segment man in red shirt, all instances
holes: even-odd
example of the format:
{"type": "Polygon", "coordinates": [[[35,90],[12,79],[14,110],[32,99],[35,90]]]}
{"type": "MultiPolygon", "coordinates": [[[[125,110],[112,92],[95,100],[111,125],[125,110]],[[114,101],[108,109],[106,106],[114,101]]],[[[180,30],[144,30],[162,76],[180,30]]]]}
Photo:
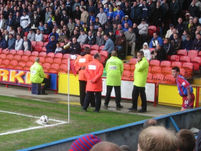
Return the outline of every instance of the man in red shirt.
{"type": "Polygon", "coordinates": [[[178,89],[180,95],[183,99],[183,102],[181,110],[183,111],[184,110],[188,109],[193,108],[194,102],[194,98],[195,98],[193,93],[193,89],[189,82],[182,76],[180,74],[180,69],[177,67],[173,67],[172,70],[172,74],[175,79],[176,77],[176,81],[178,89]]]}
{"type": "Polygon", "coordinates": [[[86,65],[85,74],[87,80],[86,91],[87,92],[85,97],[83,109],[85,111],[87,111],[91,97],[91,96],[95,95],[95,108],[94,112],[99,112],[101,104],[101,100],[102,84],[103,64],[102,66],[102,63],[100,61],[101,58],[99,54],[98,53],[94,55],[94,57],[93,61],[89,62],[87,66],[86,65]]]}

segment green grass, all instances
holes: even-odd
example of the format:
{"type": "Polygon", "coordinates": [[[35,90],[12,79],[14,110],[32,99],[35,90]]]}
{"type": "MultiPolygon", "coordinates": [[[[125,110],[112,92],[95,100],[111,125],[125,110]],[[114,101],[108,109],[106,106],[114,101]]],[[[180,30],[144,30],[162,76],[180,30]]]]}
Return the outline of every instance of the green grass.
{"type": "MultiPolygon", "coordinates": [[[[137,121],[146,119],[151,117],[142,116],[131,114],[118,113],[114,112],[106,111],[101,111],[100,113],[96,113],[92,112],[92,109],[89,109],[88,112],[82,112],[79,106],[71,106],[71,123],[54,127],[34,130],[4,136],[0,136],[0,150],[5,151],[11,151],[15,150],[29,147],[58,140],[91,132],[125,124],[130,123],[137,121]]],[[[0,96],[0,110],[10,111],[15,112],[37,116],[46,115],[50,118],[53,118],[63,120],[67,120],[67,105],[54,103],[50,102],[41,102],[32,100],[10,97],[0,96]]],[[[28,119],[26,117],[16,116],[8,114],[0,114],[1,119],[3,115],[4,120],[0,120],[0,133],[15,129],[20,129],[35,126],[34,120],[32,118],[28,119]]]]}

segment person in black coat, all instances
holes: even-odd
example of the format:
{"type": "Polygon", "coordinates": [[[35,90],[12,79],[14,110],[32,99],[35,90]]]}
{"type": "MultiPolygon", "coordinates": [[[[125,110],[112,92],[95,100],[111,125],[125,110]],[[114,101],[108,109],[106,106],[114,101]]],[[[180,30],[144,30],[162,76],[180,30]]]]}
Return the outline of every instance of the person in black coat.
{"type": "Polygon", "coordinates": [[[195,40],[194,38],[192,49],[195,50],[201,51],[201,34],[199,33],[197,33],[196,36],[195,40]]]}
{"type": "Polygon", "coordinates": [[[191,39],[190,35],[187,35],[185,40],[183,41],[182,42],[182,49],[191,50],[192,49],[192,45],[193,43],[191,39]]]}
{"type": "Polygon", "coordinates": [[[85,43],[85,44],[94,45],[96,41],[96,40],[91,31],[88,31],[88,34],[87,39],[85,43]]]}
{"type": "Polygon", "coordinates": [[[56,46],[57,41],[56,41],[54,36],[52,36],[51,35],[50,40],[46,46],[46,51],[47,53],[51,52],[55,52],[56,46]]]}
{"type": "Polygon", "coordinates": [[[75,37],[73,38],[72,39],[72,44],[71,42],[69,50],[70,54],[80,54],[81,50],[80,44],[77,42],[77,38],[75,37]]]}

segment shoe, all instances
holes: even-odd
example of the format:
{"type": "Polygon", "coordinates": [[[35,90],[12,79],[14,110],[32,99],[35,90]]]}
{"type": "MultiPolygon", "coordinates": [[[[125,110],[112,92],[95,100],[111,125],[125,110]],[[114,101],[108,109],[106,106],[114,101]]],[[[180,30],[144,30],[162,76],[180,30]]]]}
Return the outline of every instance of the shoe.
{"type": "Polygon", "coordinates": [[[87,109],[82,108],[83,113],[84,112],[87,112],[87,109]]]}
{"type": "Polygon", "coordinates": [[[93,111],[98,113],[100,111],[95,110],[93,111]]]}
{"type": "Polygon", "coordinates": [[[120,105],[115,108],[118,110],[124,108],[122,107],[124,106],[120,105]]]}
{"type": "Polygon", "coordinates": [[[140,113],[143,113],[148,111],[141,109],[137,111],[140,113]]]}
{"type": "Polygon", "coordinates": [[[104,104],[104,108],[107,109],[108,109],[108,105],[104,104]]]}
{"type": "Polygon", "coordinates": [[[132,108],[127,109],[131,112],[136,112],[137,110],[138,109],[132,108]]]}

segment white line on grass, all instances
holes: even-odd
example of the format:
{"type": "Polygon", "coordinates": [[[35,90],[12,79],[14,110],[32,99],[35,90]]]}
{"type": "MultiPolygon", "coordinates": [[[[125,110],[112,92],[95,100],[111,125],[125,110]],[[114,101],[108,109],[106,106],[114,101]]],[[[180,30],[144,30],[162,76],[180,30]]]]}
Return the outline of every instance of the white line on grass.
{"type": "MultiPolygon", "coordinates": [[[[32,127],[23,129],[15,130],[2,133],[0,133],[0,136],[11,134],[13,134],[27,131],[32,130],[44,128],[57,126],[60,125],[68,123],[68,122],[60,120],[53,119],[49,119],[49,121],[53,121],[58,123],[55,124],[45,125],[32,127]]],[[[2,113],[4,113],[16,115],[27,117],[39,119],[40,117],[35,116],[31,115],[25,114],[14,112],[7,111],[1,110],[0,111],[2,113]]]]}

